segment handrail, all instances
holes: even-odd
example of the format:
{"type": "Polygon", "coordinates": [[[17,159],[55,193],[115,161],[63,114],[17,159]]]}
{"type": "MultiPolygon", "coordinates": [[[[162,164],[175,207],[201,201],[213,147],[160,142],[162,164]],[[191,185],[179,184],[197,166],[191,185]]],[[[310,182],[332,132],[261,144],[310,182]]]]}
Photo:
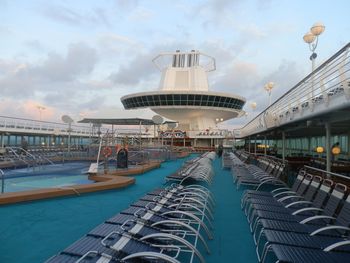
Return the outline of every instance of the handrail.
{"type": "Polygon", "coordinates": [[[343,179],[350,180],[350,177],[335,173],[331,172],[328,172],[324,170],[309,166],[305,165],[304,166],[305,168],[313,170],[327,174],[331,175],[332,176],[338,177],[343,179]]]}
{"type": "Polygon", "coordinates": [[[4,193],[4,182],[5,184],[4,177],[4,173],[2,169],[0,169],[1,179],[2,182],[1,193],[4,193]]]}
{"type": "Polygon", "coordinates": [[[266,108],[254,118],[240,129],[239,129],[243,137],[258,133],[257,128],[265,130],[276,126],[286,116],[282,116],[282,114],[293,114],[294,109],[301,111],[303,104],[313,107],[317,100],[322,100],[328,103],[328,92],[331,92],[338,88],[349,89],[344,85],[349,82],[350,78],[348,75],[350,71],[349,67],[350,61],[349,57],[350,43],[348,43],[341,49],[328,59],[312,72],[300,81],[293,87],[279,98],[272,104],[266,108]]]}

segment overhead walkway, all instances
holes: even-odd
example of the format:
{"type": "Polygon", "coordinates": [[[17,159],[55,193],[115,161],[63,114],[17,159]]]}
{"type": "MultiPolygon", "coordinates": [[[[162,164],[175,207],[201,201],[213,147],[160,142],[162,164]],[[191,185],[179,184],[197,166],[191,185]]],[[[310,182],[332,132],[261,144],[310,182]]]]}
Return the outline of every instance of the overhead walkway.
{"type": "MultiPolygon", "coordinates": [[[[317,136],[325,136],[325,141],[323,146],[325,150],[327,163],[326,167],[329,172],[331,169],[331,148],[332,144],[331,139],[331,135],[344,135],[348,137],[347,150],[349,156],[350,142],[350,54],[350,42],[297,84],[275,102],[242,128],[235,132],[237,138],[241,138],[251,140],[282,140],[282,158],[285,158],[285,150],[286,146],[285,142],[287,138],[299,138],[304,137],[309,138],[317,136]]],[[[311,151],[309,142],[308,150],[311,151]]]]}

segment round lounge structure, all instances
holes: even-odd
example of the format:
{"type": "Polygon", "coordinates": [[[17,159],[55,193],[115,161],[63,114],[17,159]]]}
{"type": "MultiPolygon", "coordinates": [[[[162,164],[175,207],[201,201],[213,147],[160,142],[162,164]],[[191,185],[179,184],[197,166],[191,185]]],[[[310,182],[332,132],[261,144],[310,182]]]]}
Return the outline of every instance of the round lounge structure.
{"type": "MultiPolygon", "coordinates": [[[[184,135],[179,137],[175,136],[178,142],[175,141],[175,145],[210,147],[220,144],[233,138],[233,132],[218,128],[218,123],[234,118],[243,116],[244,112],[242,109],[246,101],[243,97],[228,93],[209,91],[208,76],[208,72],[214,71],[216,67],[215,59],[212,57],[197,51],[193,50],[189,52],[182,52],[178,51],[170,53],[161,53],[153,59],[154,63],[161,72],[161,80],[157,91],[134,93],[122,97],[121,101],[125,109],[136,109],[149,108],[158,114],[170,119],[178,122],[177,132],[184,135]]],[[[158,131],[162,138],[168,138],[167,134],[174,134],[170,131],[165,133],[158,131]]]]}
{"type": "Polygon", "coordinates": [[[245,113],[242,110],[246,100],[241,96],[218,92],[209,91],[207,72],[216,70],[215,58],[193,50],[190,52],[183,52],[177,51],[173,53],[162,53],[152,60],[162,73],[158,91],[136,93],[124,96],[121,99],[125,109],[130,109],[149,108],[155,112],[165,117],[179,122],[178,128],[185,131],[197,131],[214,129],[218,123],[241,116],[245,113]]]}

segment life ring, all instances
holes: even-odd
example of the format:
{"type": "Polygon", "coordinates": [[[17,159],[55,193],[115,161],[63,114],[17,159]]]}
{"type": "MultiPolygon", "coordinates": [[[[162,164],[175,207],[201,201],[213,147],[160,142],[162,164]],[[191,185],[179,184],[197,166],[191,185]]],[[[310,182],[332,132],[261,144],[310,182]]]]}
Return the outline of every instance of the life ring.
{"type": "Polygon", "coordinates": [[[107,157],[111,156],[112,152],[112,149],[109,147],[104,147],[102,151],[103,155],[106,157],[107,157]]]}

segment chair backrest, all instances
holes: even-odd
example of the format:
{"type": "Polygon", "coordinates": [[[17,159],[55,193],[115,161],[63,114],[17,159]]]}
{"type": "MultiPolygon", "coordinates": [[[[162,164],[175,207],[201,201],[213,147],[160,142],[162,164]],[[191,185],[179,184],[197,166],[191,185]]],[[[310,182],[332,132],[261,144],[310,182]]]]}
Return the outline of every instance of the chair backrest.
{"type": "Polygon", "coordinates": [[[297,191],[297,193],[301,196],[303,196],[306,191],[308,188],[313,178],[313,176],[309,174],[306,174],[297,191]]]}
{"type": "Polygon", "coordinates": [[[345,226],[349,226],[350,224],[350,195],[348,195],[348,196],[344,202],[344,203],[337,217],[337,224],[339,224],[345,226]]]}
{"type": "Polygon", "coordinates": [[[277,163],[277,164],[274,171],[273,170],[273,175],[274,177],[279,179],[280,177],[283,173],[285,168],[285,165],[282,163],[277,163]]]}
{"type": "Polygon", "coordinates": [[[313,198],[317,192],[317,191],[321,185],[322,179],[320,176],[313,176],[312,182],[310,183],[308,188],[306,190],[304,194],[304,196],[305,200],[310,201],[314,200],[313,199],[313,198]]]}
{"type": "Polygon", "coordinates": [[[275,169],[276,165],[276,163],[272,161],[269,161],[268,165],[267,166],[266,172],[269,174],[271,174],[274,169],[275,169]]]}
{"type": "Polygon", "coordinates": [[[332,190],[333,181],[329,179],[324,179],[322,184],[317,192],[315,197],[313,201],[313,206],[317,208],[321,208],[326,200],[329,196],[329,195],[332,190]]]}
{"type": "Polygon", "coordinates": [[[334,188],[324,208],[324,209],[323,213],[326,215],[333,216],[335,213],[341,201],[344,197],[347,190],[347,186],[343,184],[339,183],[337,183],[334,188]]]}
{"type": "Polygon", "coordinates": [[[301,169],[298,174],[297,177],[294,182],[291,188],[292,191],[297,192],[297,191],[306,175],[306,171],[301,169]]]}

